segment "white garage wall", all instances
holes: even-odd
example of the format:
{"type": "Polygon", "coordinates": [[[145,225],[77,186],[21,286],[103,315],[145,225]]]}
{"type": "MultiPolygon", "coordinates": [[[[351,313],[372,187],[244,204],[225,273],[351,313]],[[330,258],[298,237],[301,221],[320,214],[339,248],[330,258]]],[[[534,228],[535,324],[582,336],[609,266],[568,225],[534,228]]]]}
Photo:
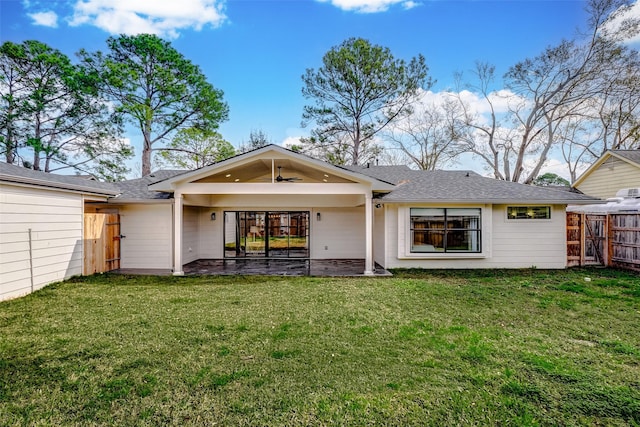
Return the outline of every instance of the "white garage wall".
{"type": "Polygon", "coordinates": [[[11,298],[27,294],[32,290],[31,272],[33,269],[33,290],[37,290],[50,283],[63,280],[73,276],[82,274],[83,254],[82,250],[83,218],[83,195],[75,193],[2,184],[0,188],[0,300],[11,298]],[[29,247],[29,228],[31,232],[31,265],[29,247]]]}

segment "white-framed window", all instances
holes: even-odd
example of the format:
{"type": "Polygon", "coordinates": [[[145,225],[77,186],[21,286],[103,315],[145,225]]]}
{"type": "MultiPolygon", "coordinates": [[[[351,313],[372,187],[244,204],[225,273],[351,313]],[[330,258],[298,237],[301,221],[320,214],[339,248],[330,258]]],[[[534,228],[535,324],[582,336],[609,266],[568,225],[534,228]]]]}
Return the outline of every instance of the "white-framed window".
{"type": "Polygon", "coordinates": [[[410,208],[410,253],[478,253],[482,252],[481,237],[481,208],[410,208]]]}
{"type": "Polygon", "coordinates": [[[507,206],[507,220],[538,220],[551,219],[551,206],[507,206]]]}

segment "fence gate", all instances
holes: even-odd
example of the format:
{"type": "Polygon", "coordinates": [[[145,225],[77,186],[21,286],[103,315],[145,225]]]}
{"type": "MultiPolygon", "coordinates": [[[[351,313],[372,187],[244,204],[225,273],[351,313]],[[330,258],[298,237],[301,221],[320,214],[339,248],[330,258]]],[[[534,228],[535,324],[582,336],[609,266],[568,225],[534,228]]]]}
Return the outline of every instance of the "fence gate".
{"type": "Polygon", "coordinates": [[[594,265],[607,266],[607,247],[606,243],[607,235],[607,215],[585,214],[585,218],[584,222],[585,226],[584,230],[585,234],[584,261],[585,265],[594,265]]]}
{"type": "Polygon", "coordinates": [[[576,266],[593,265],[606,266],[608,262],[607,227],[608,226],[607,215],[567,212],[567,266],[576,266]]]}
{"type": "Polygon", "coordinates": [[[567,266],[571,267],[574,266],[579,266],[583,264],[582,249],[582,235],[583,217],[581,213],[567,212],[566,229],[567,239],[566,237],[567,245],[567,266]]]}
{"type": "Polygon", "coordinates": [[[84,274],[88,275],[110,271],[120,268],[120,223],[119,214],[111,213],[86,213],[84,216],[84,274]]]}

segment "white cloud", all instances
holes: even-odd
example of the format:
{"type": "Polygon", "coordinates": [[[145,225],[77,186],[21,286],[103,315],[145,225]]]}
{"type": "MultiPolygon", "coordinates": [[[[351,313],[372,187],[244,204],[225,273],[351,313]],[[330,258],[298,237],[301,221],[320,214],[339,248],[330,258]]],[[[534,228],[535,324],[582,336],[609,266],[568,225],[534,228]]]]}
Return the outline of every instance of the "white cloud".
{"type": "Polygon", "coordinates": [[[353,11],[363,13],[374,13],[387,11],[392,5],[400,5],[406,9],[412,9],[420,4],[412,0],[317,0],[321,2],[329,2],[334,6],[346,11],[353,11]]]}
{"type": "Polygon", "coordinates": [[[46,12],[40,12],[28,14],[33,20],[34,25],[47,26],[45,27],[57,28],[58,24],[58,17],[56,13],[52,11],[46,12]]]}
{"type": "Polygon", "coordinates": [[[410,0],[408,1],[404,1],[402,4],[403,8],[407,10],[413,9],[414,8],[420,6],[420,3],[418,3],[410,0]]]}
{"type": "Polygon", "coordinates": [[[191,28],[198,31],[207,25],[218,27],[227,19],[224,13],[224,2],[220,0],[79,0],[75,3],[73,16],[69,20],[70,26],[93,25],[111,34],[133,34],[149,33],[174,38],[179,37],[179,31],[191,28]]]}
{"type": "MultiPolygon", "coordinates": [[[[615,33],[623,28],[625,21],[636,20],[640,20],[640,1],[636,1],[635,3],[630,6],[628,10],[624,13],[619,14],[615,14],[613,19],[610,20],[605,27],[605,31],[615,34],[615,33]]],[[[623,41],[630,44],[635,44],[640,43],[640,32],[636,31],[631,37],[628,37],[623,41]]]]}
{"type": "Polygon", "coordinates": [[[289,149],[294,145],[300,145],[301,136],[291,136],[286,138],[279,144],[282,146],[289,149]]]}

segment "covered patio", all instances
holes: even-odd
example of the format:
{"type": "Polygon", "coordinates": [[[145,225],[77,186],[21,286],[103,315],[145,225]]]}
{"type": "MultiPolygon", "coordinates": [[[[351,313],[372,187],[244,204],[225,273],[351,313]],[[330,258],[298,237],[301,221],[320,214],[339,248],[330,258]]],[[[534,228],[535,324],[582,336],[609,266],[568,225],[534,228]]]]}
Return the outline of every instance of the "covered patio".
{"type": "MultiPolygon", "coordinates": [[[[305,259],[200,259],[184,265],[184,275],[264,275],[287,276],[310,276],[343,277],[372,276],[364,273],[365,259],[325,259],[321,260],[305,259]]],[[[373,276],[385,277],[393,275],[376,263],[373,276]]]]}
{"type": "Polygon", "coordinates": [[[171,194],[171,224],[163,229],[162,241],[170,242],[173,274],[255,274],[349,276],[354,275],[376,276],[373,245],[374,235],[374,194],[391,190],[393,185],[365,175],[331,165],[277,146],[266,146],[252,152],[151,184],[147,190],[171,194]]]}

